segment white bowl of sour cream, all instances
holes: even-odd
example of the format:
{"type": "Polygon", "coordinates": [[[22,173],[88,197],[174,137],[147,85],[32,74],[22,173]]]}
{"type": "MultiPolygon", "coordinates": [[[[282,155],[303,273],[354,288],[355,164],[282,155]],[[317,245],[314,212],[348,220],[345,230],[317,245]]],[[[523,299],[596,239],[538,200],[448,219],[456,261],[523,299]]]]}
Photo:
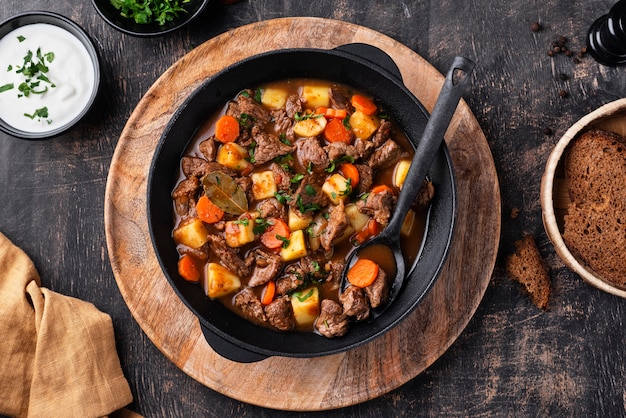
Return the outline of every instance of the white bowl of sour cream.
{"type": "Polygon", "coordinates": [[[100,72],[98,56],[92,42],[82,28],[68,18],[50,12],[38,11],[24,13],[11,17],[0,23],[0,130],[10,135],[25,139],[40,139],[53,137],[65,132],[78,123],[89,110],[96,98],[100,83],[100,72]]]}

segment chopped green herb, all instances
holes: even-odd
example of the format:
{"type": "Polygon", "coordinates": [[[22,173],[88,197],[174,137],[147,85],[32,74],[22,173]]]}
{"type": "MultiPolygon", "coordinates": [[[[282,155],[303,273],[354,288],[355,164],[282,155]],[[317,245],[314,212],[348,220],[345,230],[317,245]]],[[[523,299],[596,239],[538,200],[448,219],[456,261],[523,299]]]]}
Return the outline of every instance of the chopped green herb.
{"type": "Polygon", "coordinates": [[[256,218],[255,221],[255,225],[253,229],[253,231],[256,235],[261,234],[265,232],[269,226],[273,225],[273,223],[264,218],[256,218]]]}
{"type": "Polygon", "coordinates": [[[310,184],[306,184],[304,188],[305,193],[309,196],[315,196],[317,193],[316,189],[311,185],[310,184]]]}
{"type": "Polygon", "coordinates": [[[291,181],[289,182],[296,184],[294,183],[299,183],[304,177],[304,175],[300,173],[298,174],[297,174],[289,180],[291,181]]]}
{"type": "Polygon", "coordinates": [[[188,13],[182,5],[190,2],[192,0],[110,0],[111,5],[120,11],[121,16],[127,18],[132,19],[139,24],[147,24],[155,22],[162,26],[166,23],[172,21],[179,16],[179,13],[188,13]]]}
{"type": "Polygon", "coordinates": [[[41,107],[43,108],[36,109],[34,113],[30,114],[24,113],[24,117],[25,116],[31,119],[40,118],[47,118],[48,116],[48,108],[46,107],[41,107]]]}
{"type": "Polygon", "coordinates": [[[275,194],[274,192],[274,196],[278,201],[278,202],[284,205],[287,204],[288,201],[291,200],[291,197],[285,193],[277,192],[275,194]]]}
{"type": "Polygon", "coordinates": [[[256,103],[261,103],[262,94],[262,90],[261,89],[257,89],[255,92],[254,101],[258,102],[256,103]]]}
{"type": "Polygon", "coordinates": [[[282,241],[282,245],[281,246],[282,248],[286,248],[289,246],[290,242],[291,241],[287,238],[281,235],[277,234],[275,234],[275,236],[278,240],[282,241]]]}
{"type": "Polygon", "coordinates": [[[17,38],[19,42],[23,42],[26,38],[24,36],[20,35],[18,36],[17,37],[17,38]]]}
{"type": "Polygon", "coordinates": [[[291,146],[292,145],[290,141],[287,138],[285,133],[280,133],[280,134],[279,138],[281,142],[289,146],[291,146]]]}
{"type": "Polygon", "coordinates": [[[245,227],[247,227],[249,224],[249,219],[247,218],[244,218],[236,220],[232,223],[242,225],[245,227]]]}
{"type": "Polygon", "coordinates": [[[294,294],[295,297],[301,302],[303,302],[313,295],[314,291],[314,290],[312,287],[305,295],[301,295],[301,293],[299,292],[294,294]]]}
{"type": "Polygon", "coordinates": [[[297,121],[301,121],[303,120],[319,118],[323,116],[322,114],[316,114],[311,112],[309,113],[305,113],[303,114],[297,111],[294,115],[294,119],[297,121]]]}
{"type": "Polygon", "coordinates": [[[0,86],[0,92],[2,92],[10,90],[14,88],[14,84],[13,83],[10,83],[0,86]]]}

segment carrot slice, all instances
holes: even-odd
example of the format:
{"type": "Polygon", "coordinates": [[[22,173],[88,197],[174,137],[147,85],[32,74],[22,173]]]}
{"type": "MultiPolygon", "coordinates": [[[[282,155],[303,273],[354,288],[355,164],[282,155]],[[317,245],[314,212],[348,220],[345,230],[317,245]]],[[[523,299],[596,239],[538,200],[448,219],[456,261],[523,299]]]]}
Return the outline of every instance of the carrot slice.
{"type": "Polygon", "coordinates": [[[372,284],[377,277],[379,272],[379,265],[373,261],[368,259],[358,259],[355,263],[349,270],[347,274],[347,279],[352,285],[363,288],[372,284]]]}
{"type": "Polygon", "coordinates": [[[351,99],[351,103],[355,109],[367,115],[372,115],[377,111],[377,107],[371,99],[365,96],[358,94],[354,94],[351,99]]]}
{"type": "Polygon", "coordinates": [[[266,286],[263,290],[262,292],[261,301],[262,305],[268,305],[273,301],[275,293],[276,286],[274,281],[273,280],[268,282],[266,286]]]}
{"type": "Polygon", "coordinates": [[[234,142],[238,137],[240,132],[239,129],[239,123],[236,118],[230,115],[224,115],[217,120],[215,127],[215,136],[218,141],[225,143],[234,142]]]}
{"type": "Polygon", "coordinates": [[[352,134],[343,124],[342,119],[332,118],[327,124],[324,130],[324,138],[329,142],[342,142],[348,144],[352,143],[352,134]]]}
{"type": "Polygon", "coordinates": [[[337,118],[342,120],[347,117],[347,110],[343,109],[339,109],[323,107],[320,107],[315,110],[315,114],[319,114],[323,115],[326,119],[337,118]]]}
{"type": "Polygon", "coordinates": [[[201,274],[199,265],[195,258],[189,254],[185,254],[179,259],[178,264],[178,272],[186,281],[196,283],[200,281],[201,274]]]}
{"type": "Polygon", "coordinates": [[[379,234],[382,228],[380,224],[374,219],[370,219],[365,227],[354,236],[354,240],[356,244],[361,244],[366,241],[370,238],[379,234]]]}
{"type": "Polygon", "coordinates": [[[359,171],[355,165],[350,163],[344,163],[339,166],[339,172],[345,177],[350,180],[350,185],[354,188],[358,186],[360,179],[359,171]]]}
{"type": "Polygon", "coordinates": [[[387,185],[383,184],[382,184],[374,186],[371,190],[371,193],[378,193],[389,192],[393,194],[394,193],[392,188],[387,185]]]}
{"type": "Polygon", "coordinates": [[[198,200],[196,207],[196,211],[199,219],[208,224],[219,222],[223,217],[224,213],[219,207],[212,203],[210,199],[206,195],[202,195],[198,200]]]}
{"type": "Polygon", "coordinates": [[[289,227],[287,223],[281,219],[277,218],[271,218],[267,220],[271,225],[261,236],[260,240],[267,248],[274,249],[281,248],[285,240],[289,239],[290,235],[290,231],[289,227]]]}

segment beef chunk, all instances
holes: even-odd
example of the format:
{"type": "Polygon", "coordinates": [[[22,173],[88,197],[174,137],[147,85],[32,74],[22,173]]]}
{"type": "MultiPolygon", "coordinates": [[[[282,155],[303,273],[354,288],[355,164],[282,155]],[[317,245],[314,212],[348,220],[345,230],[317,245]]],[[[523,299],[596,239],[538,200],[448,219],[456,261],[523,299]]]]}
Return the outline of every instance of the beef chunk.
{"type": "Polygon", "coordinates": [[[359,159],[366,160],[369,158],[376,148],[372,141],[356,138],[354,142],[354,148],[357,155],[359,159]]]}
{"type": "Polygon", "coordinates": [[[414,203],[415,210],[421,211],[426,210],[430,205],[435,194],[435,188],[433,183],[428,180],[424,180],[414,203]]]}
{"type": "Polygon", "coordinates": [[[372,137],[371,140],[375,147],[379,147],[383,144],[389,139],[391,138],[392,124],[391,122],[383,118],[380,123],[379,127],[372,137]]]}
{"type": "Polygon", "coordinates": [[[328,204],[328,198],[323,192],[319,183],[319,179],[323,179],[323,177],[317,177],[314,175],[306,175],[301,181],[299,186],[289,202],[289,206],[298,213],[305,215],[309,212],[314,211],[328,204]]]}
{"type": "Polygon", "coordinates": [[[277,274],[282,270],[283,263],[279,255],[266,252],[259,249],[254,250],[256,263],[248,284],[251,287],[262,285],[275,278],[277,274]]]}
{"type": "Polygon", "coordinates": [[[360,212],[370,215],[381,225],[386,226],[392,213],[392,209],[396,202],[396,198],[394,194],[388,191],[384,191],[377,193],[370,193],[365,200],[359,200],[356,204],[360,212]]]}
{"type": "Polygon", "coordinates": [[[265,307],[265,314],[270,325],[279,330],[284,331],[290,331],[294,329],[296,325],[296,323],[291,303],[288,296],[282,296],[273,301],[265,307]]]}
{"type": "Polygon", "coordinates": [[[360,194],[369,191],[373,184],[373,172],[372,168],[365,164],[354,164],[359,173],[359,183],[357,187],[357,193],[360,194]]]}
{"type": "Polygon", "coordinates": [[[239,309],[242,314],[242,316],[254,323],[261,324],[266,323],[267,319],[261,302],[251,289],[246,287],[236,294],[233,299],[235,306],[239,309]]]}
{"type": "Polygon", "coordinates": [[[289,172],[281,165],[274,163],[272,163],[270,167],[274,176],[274,179],[277,185],[277,188],[282,191],[290,190],[292,184],[289,172]]]}
{"type": "Polygon", "coordinates": [[[340,284],[345,264],[346,263],[342,260],[331,260],[325,267],[329,274],[325,282],[332,284],[331,289],[338,289],[340,284]]]}
{"type": "Polygon", "coordinates": [[[329,213],[329,219],[326,227],[320,236],[320,244],[327,251],[331,249],[332,245],[332,241],[342,233],[348,224],[349,220],[345,211],[344,201],[340,200],[339,204],[331,206],[329,213]]]}
{"type": "Polygon", "coordinates": [[[313,253],[312,255],[304,257],[299,261],[300,269],[302,273],[307,277],[320,281],[325,280],[329,273],[329,272],[325,270],[325,265],[324,258],[323,254],[317,253],[313,253]]]}
{"type": "Polygon", "coordinates": [[[386,302],[389,295],[389,287],[386,275],[382,268],[381,268],[377,277],[371,285],[365,287],[365,291],[371,307],[376,308],[380,306],[386,302]]]}
{"type": "Polygon", "coordinates": [[[254,153],[255,164],[260,165],[272,160],[279,156],[290,153],[293,149],[293,147],[282,142],[280,140],[278,136],[270,134],[259,128],[253,127],[252,132],[253,138],[256,143],[256,147],[254,153]]]}
{"type": "Polygon", "coordinates": [[[329,338],[337,337],[345,335],[349,327],[349,320],[347,316],[343,314],[341,306],[335,301],[328,299],[324,299],[321,303],[321,310],[320,315],[316,319],[314,325],[315,329],[322,335],[329,338]]]}
{"type": "Polygon", "coordinates": [[[308,168],[310,166],[314,172],[322,172],[329,164],[329,160],[328,156],[320,144],[320,142],[317,137],[311,137],[297,142],[296,146],[297,158],[303,166],[308,168]]]}
{"type": "Polygon", "coordinates": [[[350,102],[350,99],[339,90],[331,87],[330,92],[330,98],[332,107],[339,109],[344,109],[350,111],[354,110],[350,102]]]}
{"type": "Polygon", "coordinates": [[[209,246],[214,254],[219,258],[222,264],[234,273],[241,277],[247,276],[249,273],[249,267],[236,251],[227,245],[223,236],[210,234],[208,237],[209,241],[208,242],[209,246]]]}
{"type": "Polygon", "coordinates": [[[350,284],[338,298],[343,306],[343,311],[345,315],[353,317],[357,320],[363,320],[368,318],[370,313],[370,309],[365,292],[361,288],[351,285],[350,284]]]}
{"type": "Polygon", "coordinates": [[[257,209],[259,210],[261,218],[275,218],[286,219],[286,212],[285,208],[277,199],[273,198],[268,198],[259,203],[257,209]]]}
{"type": "Polygon", "coordinates": [[[289,269],[290,273],[286,276],[279,278],[276,282],[276,295],[284,295],[292,292],[299,288],[304,282],[302,274],[300,270],[296,269],[289,269]]]}
{"type": "Polygon", "coordinates": [[[288,118],[294,119],[296,113],[303,113],[303,100],[299,95],[294,93],[289,96],[288,97],[285,104],[285,108],[288,118]]]}
{"type": "Polygon", "coordinates": [[[172,193],[172,197],[175,203],[175,209],[178,215],[182,216],[188,214],[190,209],[194,208],[194,203],[199,192],[201,185],[199,179],[196,177],[192,177],[183,180],[178,184],[172,193]]]}
{"type": "Polygon", "coordinates": [[[200,151],[208,162],[214,162],[216,157],[217,152],[219,145],[214,136],[213,136],[201,142],[198,147],[200,151]]]}
{"type": "Polygon", "coordinates": [[[293,131],[294,119],[290,118],[287,114],[285,110],[280,109],[278,110],[274,110],[271,112],[274,123],[274,131],[277,135],[284,134],[287,140],[293,143],[295,137],[293,131]]]}
{"type": "Polygon", "coordinates": [[[247,90],[238,95],[234,101],[229,102],[226,113],[235,117],[240,120],[246,120],[250,122],[254,125],[266,125],[271,119],[271,115],[269,110],[253,99],[255,93],[251,90],[247,90]]]}
{"type": "Polygon", "coordinates": [[[181,167],[184,174],[187,178],[196,177],[202,177],[208,172],[209,168],[209,162],[202,158],[196,157],[183,156],[181,160],[181,167]]]}
{"type": "Polygon", "coordinates": [[[331,143],[324,147],[330,161],[334,161],[338,160],[342,157],[347,156],[357,158],[358,156],[356,149],[351,145],[341,142],[335,142],[331,143]]]}
{"type": "Polygon", "coordinates": [[[375,170],[385,168],[396,162],[399,159],[405,154],[404,150],[394,141],[389,139],[375,150],[368,160],[368,165],[375,170]]]}
{"type": "Polygon", "coordinates": [[[239,173],[220,164],[215,162],[209,162],[203,158],[184,156],[181,160],[181,167],[184,174],[187,178],[196,177],[200,178],[209,173],[216,172],[222,172],[232,177],[236,177],[239,173]]]}

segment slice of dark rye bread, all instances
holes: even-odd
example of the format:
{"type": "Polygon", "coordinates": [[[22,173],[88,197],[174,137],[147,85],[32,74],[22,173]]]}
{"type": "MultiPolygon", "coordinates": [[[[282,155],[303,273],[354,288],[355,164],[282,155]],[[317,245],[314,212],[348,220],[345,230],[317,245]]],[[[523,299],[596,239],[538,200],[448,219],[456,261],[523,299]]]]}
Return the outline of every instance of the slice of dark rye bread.
{"type": "Polygon", "coordinates": [[[530,296],[533,303],[539,308],[546,310],[551,292],[550,277],[546,266],[532,235],[526,235],[522,239],[515,242],[516,251],[507,257],[506,262],[506,269],[508,274],[515,280],[523,285],[530,296]]]}
{"type": "Polygon", "coordinates": [[[621,135],[598,129],[593,129],[583,133],[570,144],[565,156],[564,167],[571,202],[568,206],[567,213],[564,218],[564,227],[563,238],[570,251],[591,270],[607,281],[621,287],[626,287],[626,141],[621,135]]]}

